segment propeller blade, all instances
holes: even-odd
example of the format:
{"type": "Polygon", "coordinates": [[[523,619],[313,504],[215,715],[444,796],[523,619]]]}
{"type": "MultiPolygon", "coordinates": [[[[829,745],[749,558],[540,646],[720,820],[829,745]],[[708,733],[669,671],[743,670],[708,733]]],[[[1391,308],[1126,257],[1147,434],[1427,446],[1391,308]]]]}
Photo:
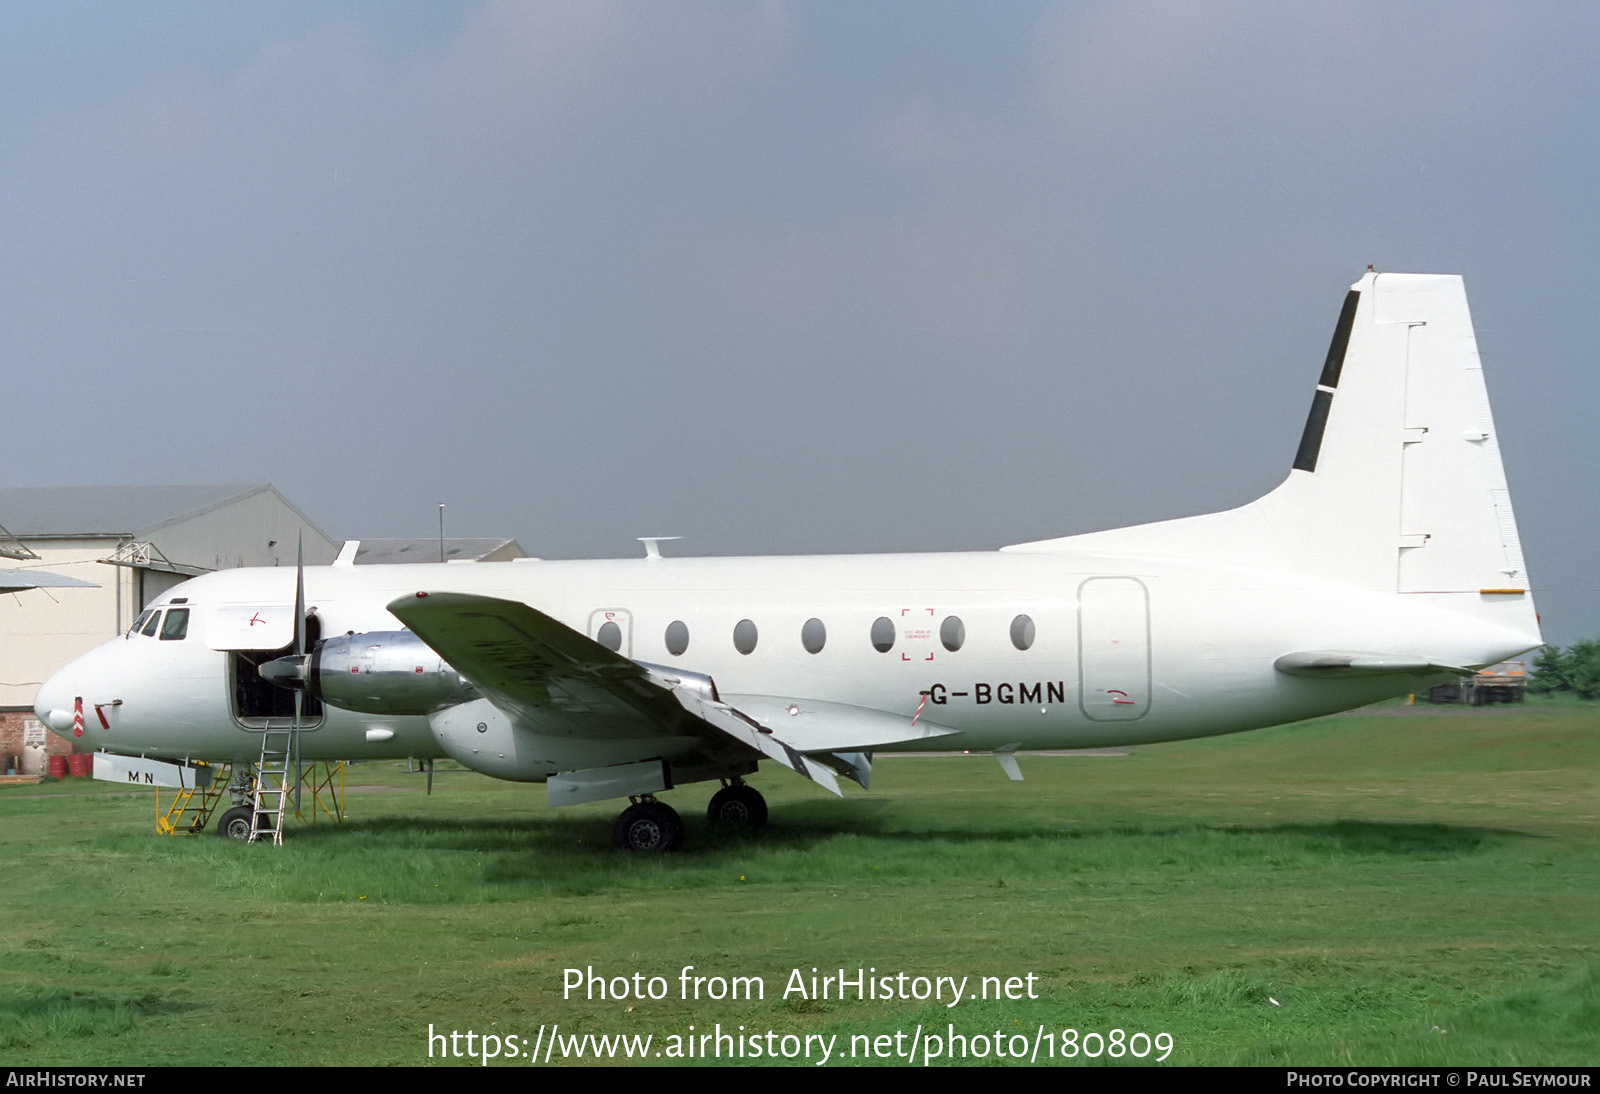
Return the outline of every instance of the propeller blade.
{"type": "Polygon", "coordinates": [[[303,551],[303,533],[301,533],[297,546],[296,587],[294,614],[294,653],[303,657],[306,652],[305,599],[303,551]]]}
{"type": "MultiPolygon", "coordinates": [[[[301,676],[304,681],[306,654],[305,593],[304,586],[303,530],[297,536],[296,590],[294,612],[294,655],[301,665],[301,676]]],[[[295,809],[299,810],[298,751],[298,730],[302,726],[305,694],[303,687],[294,689],[293,735],[297,773],[295,793],[295,809]]]]}

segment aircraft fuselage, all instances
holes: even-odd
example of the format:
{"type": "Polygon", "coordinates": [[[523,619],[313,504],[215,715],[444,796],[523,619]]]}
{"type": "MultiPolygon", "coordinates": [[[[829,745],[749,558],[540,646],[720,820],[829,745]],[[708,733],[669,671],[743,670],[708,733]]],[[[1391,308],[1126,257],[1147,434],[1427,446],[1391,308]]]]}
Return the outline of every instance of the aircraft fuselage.
{"type": "MultiPolygon", "coordinates": [[[[891,750],[1064,749],[1153,742],[1243,730],[1323,714],[1415,689],[1416,676],[1306,680],[1274,670],[1277,656],[1304,648],[1386,649],[1399,633],[1451,664],[1488,664],[1521,651],[1518,634],[1451,613],[1430,599],[1397,597],[1249,568],[1191,566],[1176,561],[995,553],[769,558],[684,558],[308,568],[305,601],[325,636],[399,630],[385,604],[413,591],[456,591],[526,602],[590,637],[615,623],[624,657],[711,675],[724,697],[775,697],[863,707],[958,731],[928,742],[886,745],[891,750]],[[756,640],[747,654],[734,643],[740,626],[756,640]],[[674,624],[688,643],[675,653],[667,632],[674,624]]],[[[178,642],[134,633],[106,642],[52,679],[38,695],[40,713],[67,710],[83,698],[83,745],[168,758],[251,760],[259,751],[259,729],[237,711],[234,655],[207,646],[210,621],[249,606],[293,604],[293,569],[221,571],[171,589],[152,609],[182,600],[191,613],[188,634],[178,642]]],[[[301,746],[306,760],[444,755],[423,715],[367,715],[328,706],[301,746]]],[[[561,739],[549,751],[581,767],[610,744],[561,739]]]]}
{"type": "Polygon", "coordinates": [[[266,761],[262,728],[297,718],[302,759],[448,756],[496,778],[547,782],[553,803],[631,798],[613,833],[621,846],[662,851],[682,844],[682,820],[654,794],[688,782],[722,780],[707,818],[759,826],[767,807],[742,778],[767,761],[838,793],[837,773],[866,786],[873,752],[974,750],[998,753],[1137,744],[1247,730],[1355,707],[1512,657],[1540,644],[1539,629],[1461,278],[1369,272],[1346,294],[1288,478],[1268,494],[1234,510],[1011,546],[992,553],[730,558],[540,561],[363,567],[341,564],[305,571],[302,602],[293,569],[215,572],[168,591],[126,636],[104,644],[48,680],[35,704],[42,720],[85,746],[172,759],[266,761]]]}

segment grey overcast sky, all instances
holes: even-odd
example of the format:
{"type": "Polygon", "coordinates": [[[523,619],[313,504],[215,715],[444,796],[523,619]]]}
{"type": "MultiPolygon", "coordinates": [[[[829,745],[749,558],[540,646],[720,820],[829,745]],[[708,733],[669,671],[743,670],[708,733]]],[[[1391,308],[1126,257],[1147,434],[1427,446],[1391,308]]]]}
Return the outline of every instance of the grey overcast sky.
{"type": "Polygon", "coordinates": [[[16,485],[267,480],[335,537],[431,535],[443,500],[451,533],[513,536],[542,556],[633,555],[638,534],[682,534],[681,554],[972,549],[1226,507],[1264,493],[1286,474],[1344,290],[1365,268],[1465,274],[1524,542],[1549,640],[1600,634],[1600,579],[1595,576],[1600,120],[1600,6],[1580,3],[758,3],[0,2],[0,342],[10,423],[4,476],[16,485]]]}

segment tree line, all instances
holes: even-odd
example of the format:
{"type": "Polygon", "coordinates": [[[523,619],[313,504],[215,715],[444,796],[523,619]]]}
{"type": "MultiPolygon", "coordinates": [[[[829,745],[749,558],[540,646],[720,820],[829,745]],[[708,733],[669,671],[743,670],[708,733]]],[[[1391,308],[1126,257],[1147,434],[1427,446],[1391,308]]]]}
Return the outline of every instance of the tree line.
{"type": "Polygon", "coordinates": [[[1577,642],[1563,649],[1552,645],[1544,646],[1535,658],[1529,684],[1531,690],[1539,692],[1572,692],[1586,699],[1600,699],[1600,639],[1590,639],[1577,642]]]}

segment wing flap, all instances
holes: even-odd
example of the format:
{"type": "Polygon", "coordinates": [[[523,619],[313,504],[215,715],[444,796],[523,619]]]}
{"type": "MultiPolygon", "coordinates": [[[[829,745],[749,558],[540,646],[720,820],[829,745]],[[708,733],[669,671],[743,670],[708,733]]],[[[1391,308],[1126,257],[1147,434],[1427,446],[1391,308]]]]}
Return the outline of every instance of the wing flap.
{"type": "Polygon", "coordinates": [[[924,718],[850,705],[815,700],[741,694],[723,696],[725,701],[805,753],[841,752],[869,752],[902,743],[926,741],[959,733],[924,718]]]}
{"type": "Polygon", "coordinates": [[[673,694],[686,710],[704,722],[775,762],[821,786],[837,796],[843,796],[833,772],[815,760],[809,760],[798,750],[736,708],[678,688],[673,694]]]}

